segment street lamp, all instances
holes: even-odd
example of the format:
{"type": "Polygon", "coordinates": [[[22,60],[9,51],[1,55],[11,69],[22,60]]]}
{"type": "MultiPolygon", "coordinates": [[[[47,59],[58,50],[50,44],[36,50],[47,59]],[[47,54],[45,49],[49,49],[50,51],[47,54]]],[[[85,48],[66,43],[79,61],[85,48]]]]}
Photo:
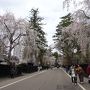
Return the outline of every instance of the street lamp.
{"type": "MultiPolygon", "coordinates": [[[[74,49],[74,53],[76,54],[77,53],[77,49],[74,49]]],[[[76,63],[78,64],[78,59],[76,63]]]]}
{"type": "Polygon", "coordinates": [[[77,49],[74,49],[74,53],[77,53],[77,49]]]}

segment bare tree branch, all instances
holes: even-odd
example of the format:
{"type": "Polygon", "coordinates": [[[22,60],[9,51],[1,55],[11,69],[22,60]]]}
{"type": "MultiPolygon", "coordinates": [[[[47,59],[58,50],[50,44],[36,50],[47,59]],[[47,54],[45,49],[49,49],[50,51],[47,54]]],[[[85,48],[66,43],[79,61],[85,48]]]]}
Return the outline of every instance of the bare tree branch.
{"type": "Polygon", "coordinates": [[[85,11],[80,9],[79,11],[83,12],[83,13],[87,19],[90,19],[90,17],[86,15],[85,11]]]}
{"type": "Polygon", "coordinates": [[[11,34],[11,33],[8,27],[4,21],[4,24],[6,28],[6,31],[7,29],[10,34],[11,34]]]}
{"type": "Polygon", "coordinates": [[[13,43],[22,36],[21,33],[13,40],[13,43]]]}

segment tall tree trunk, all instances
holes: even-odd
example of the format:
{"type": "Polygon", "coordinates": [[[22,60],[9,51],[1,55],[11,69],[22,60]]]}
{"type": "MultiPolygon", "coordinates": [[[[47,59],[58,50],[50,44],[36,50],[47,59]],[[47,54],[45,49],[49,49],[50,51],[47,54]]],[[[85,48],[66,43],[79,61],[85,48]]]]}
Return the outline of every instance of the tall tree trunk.
{"type": "Polygon", "coordinates": [[[10,43],[10,46],[8,54],[8,58],[7,63],[10,64],[11,58],[11,57],[12,45],[10,43]]]}

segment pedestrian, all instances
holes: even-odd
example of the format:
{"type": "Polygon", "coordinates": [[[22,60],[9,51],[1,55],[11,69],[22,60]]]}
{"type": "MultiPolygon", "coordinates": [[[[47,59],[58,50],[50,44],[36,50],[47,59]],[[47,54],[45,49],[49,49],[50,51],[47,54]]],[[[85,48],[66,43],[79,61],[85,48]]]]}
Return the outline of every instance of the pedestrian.
{"type": "Polygon", "coordinates": [[[74,83],[76,86],[77,82],[77,77],[76,68],[73,64],[70,68],[71,77],[72,83],[74,83]]]}
{"type": "Polygon", "coordinates": [[[80,65],[78,65],[76,69],[77,75],[78,73],[80,83],[83,83],[84,81],[84,71],[80,65]]]}
{"type": "Polygon", "coordinates": [[[89,64],[86,70],[86,71],[88,75],[88,83],[90,83],[90,64],[89,64]]]}

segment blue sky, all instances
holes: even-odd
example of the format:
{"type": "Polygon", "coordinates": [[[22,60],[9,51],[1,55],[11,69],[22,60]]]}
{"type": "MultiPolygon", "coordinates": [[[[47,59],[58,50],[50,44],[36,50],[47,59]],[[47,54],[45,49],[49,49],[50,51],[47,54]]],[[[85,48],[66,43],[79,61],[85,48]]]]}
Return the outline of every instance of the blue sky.
{"type": "Polygon", "coordinates": [[[44,21],[46,25],[44,27],[44,31],[47,33],[46,36],[48,42],[48,46],[49,45],[53,44],[52,36],[54,35],[55,31],[57,25],[60,20],[59,18],[67,14],[67,11],[63,9],[63,0],[0,0],[0,14],[2,14],[7,11],[13,12],[17,18],[18,17],[27,18],[29,14],[29,11],[33,8],[39,8],[40,14],[40,16],[44,17],[44,21]]]}

